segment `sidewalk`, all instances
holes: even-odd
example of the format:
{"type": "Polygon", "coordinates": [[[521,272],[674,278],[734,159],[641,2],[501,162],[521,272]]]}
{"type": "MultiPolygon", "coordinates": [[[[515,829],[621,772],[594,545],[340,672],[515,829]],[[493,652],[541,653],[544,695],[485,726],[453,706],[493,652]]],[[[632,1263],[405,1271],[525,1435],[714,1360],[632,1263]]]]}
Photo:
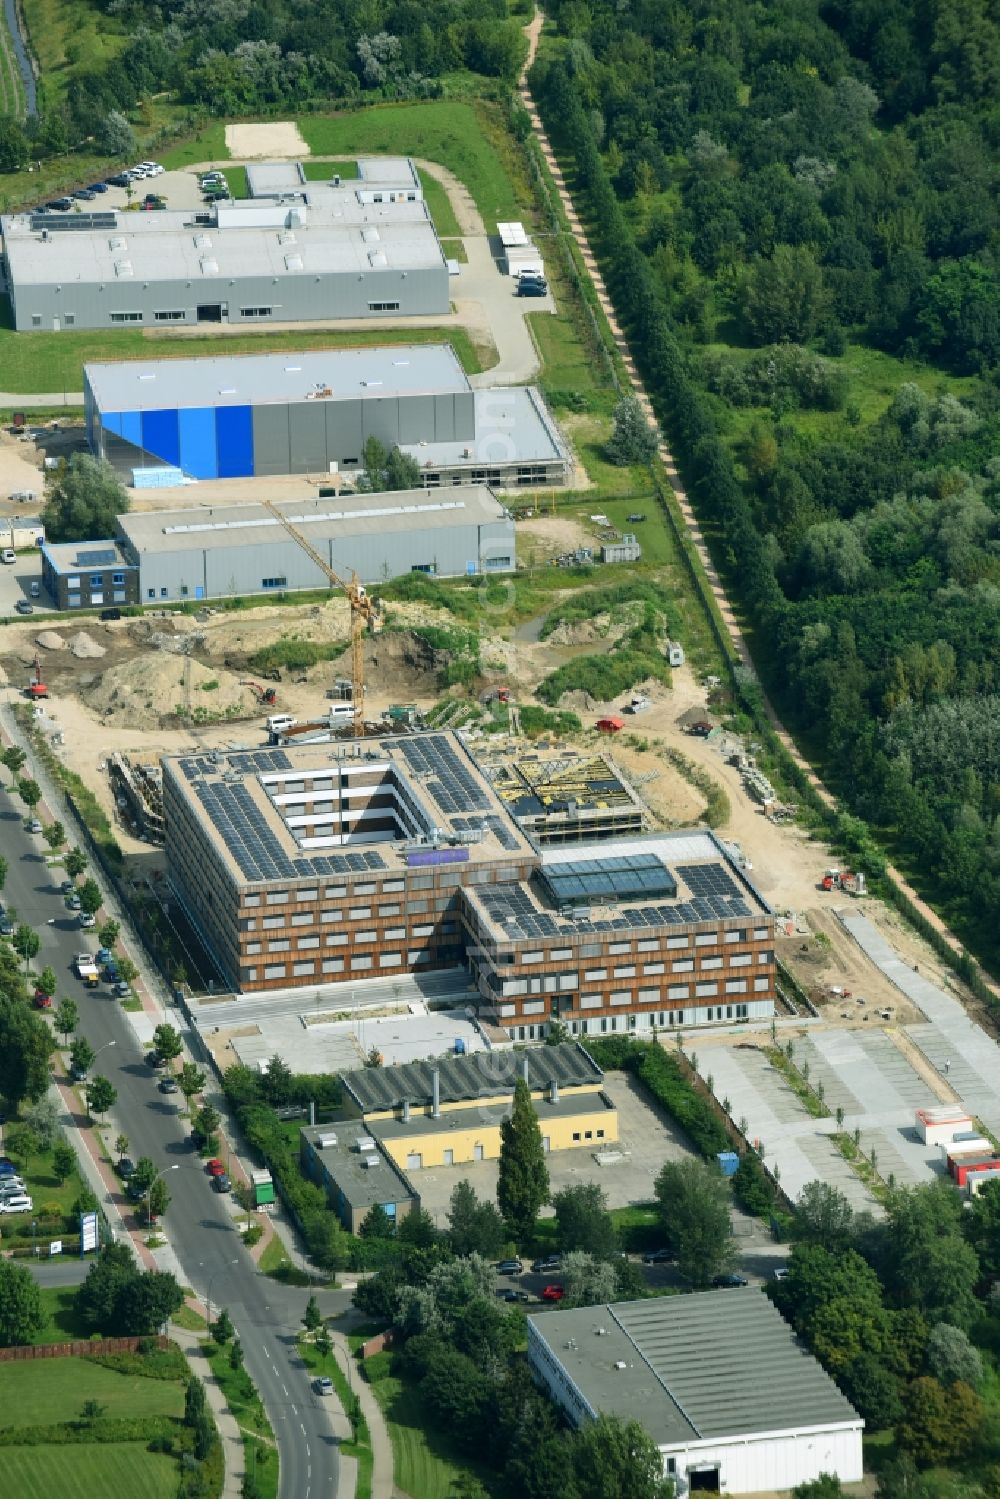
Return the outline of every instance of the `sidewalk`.
{"type": "Polygon", "coordinates": [[[394,1499],[394,1463],[391,1442],[383,1413],[370,1386],[363,1377],[351,1354],[349,1343],[343,1334],[330,1330],[336,1359],[348,1382],[349,1387],[359,1398],[361,1409],[369,1430],[373,1456],[372,1499],[394,1499]]]}
{"type": "Polygon", "coordinates": [[[229,1409],[226,1398],[213,1373],[196,1334],[171,1322],[168,1334],[182,1349],[194,1374],[203,1381],[208,1404],[212,1411],[223,1447],[225,1475],[222,1493],[225,1499],[240,1499],[245,1468],[245,1455],[241,1431],[236,1419],[229,1409]]]}

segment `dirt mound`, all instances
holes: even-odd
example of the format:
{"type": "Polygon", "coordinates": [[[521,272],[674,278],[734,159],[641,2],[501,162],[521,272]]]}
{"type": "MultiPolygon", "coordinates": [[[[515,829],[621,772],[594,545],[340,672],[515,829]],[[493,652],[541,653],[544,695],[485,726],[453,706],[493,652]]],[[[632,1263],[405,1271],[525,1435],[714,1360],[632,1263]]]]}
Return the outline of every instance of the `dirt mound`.
{"type": "MultiPolygon", "coordinates": [[[[371,690],[407,701],[415,697],[436,695],[448,664],[448,652],[433,648],[421,637],[406,631],[393,631],[365,640],[366,678],[371,690]]],[[[351,653],[347,650],[339,659],[329,664],[333,675],[350,676],[351,653]]]]}
{"type": "Polygon", "coordinates": [[[61,650],[65,648],[67,643],[64,637],[51,630],[44,630],[35,637],[35,644],[39,647],[48,651],[61,650]]]}
{"type": "Polygon", "coordinates": [[[86,631],[82,630],[68,640],[68,645],[71,652],[77,659],[98,659],[106,655],[106,649],[97,642],[86,631]]]}
{"type": "Polygon", "coordinates": [[[87,701],[89,707],[104,718],[134,728],[159,727],[164,719],[174,717],[193,723],[208,723],[253,716],[259,711],[250,690],[242,686],[237,675],[214,668],[210,670],[194,660],[155,655],[137,659],[112,667],[104,673],[87,701]]]}
{"type": "Polygon", "coordinates": [[[573,690],[562,694],[558,702],[559,709],[581,712],[594,712],[597,708],[598,704],[589,694],[581,690],[573,690]]]}

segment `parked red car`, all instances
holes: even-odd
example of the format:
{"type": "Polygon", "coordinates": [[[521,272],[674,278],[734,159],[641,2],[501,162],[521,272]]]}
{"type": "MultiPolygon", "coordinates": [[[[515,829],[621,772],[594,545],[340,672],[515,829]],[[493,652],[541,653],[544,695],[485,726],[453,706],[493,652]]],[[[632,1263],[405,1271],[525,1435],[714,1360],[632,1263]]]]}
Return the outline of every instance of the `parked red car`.
{"type": "Polygon", "coordinates": [[[563,1285],[556,1283],[545,1286],[541,1292],[541,1299],[550,1302],[557,1302],[562,1300],[565,1294],[565,1290],[563,1285]]]}
{"type": "Polygon", "coordinates": [[[226,1174],[226,1168],[222,1161],[217,1158],[211,1158],[206,1165],[206,1170],[209,1175],[213,1177],[218,1177],[226,1174]]]}
{"type": "Polygon", "coordinates": [[[49,1009],[52,1005],[52,997],[43,990],[36,988],[34,992],[34,1004],[36,1008],[43,1009],[49,1009]]]}

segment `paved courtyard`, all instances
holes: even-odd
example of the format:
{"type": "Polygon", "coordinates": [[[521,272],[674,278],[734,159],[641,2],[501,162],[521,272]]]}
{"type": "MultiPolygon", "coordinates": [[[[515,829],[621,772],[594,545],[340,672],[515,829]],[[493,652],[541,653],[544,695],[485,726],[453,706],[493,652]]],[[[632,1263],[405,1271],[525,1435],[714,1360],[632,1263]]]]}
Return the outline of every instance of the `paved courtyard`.
{"type": "MultiPolygon", "coordinates": [[[[552,1193],[582,1182],[597,1182],[605,1192],[609,1207],[620,1207],[652,1200],[654,1179],[665,1161],[689,1158],[692,1150],[671,1121],[647,1105],[640,1097],[630,1076],[617,1072],[606,1077],[604,1090],[618,1109],[620,1138],[617,1148],[611,1145],[607,1153],[620,1152],[621,1159],[601,1166],[592,1152],[580,1149],[552,1152],[547,1157],[552,1193]]],[[[408,1173],[414,1187],[420,1194],[422,1205],[440,1226],[444,1226],[451,1194],[457,1181],[468,1179],[480,1197],[495,1201],[498,1162],[484,1161],[408,1173]]]]}

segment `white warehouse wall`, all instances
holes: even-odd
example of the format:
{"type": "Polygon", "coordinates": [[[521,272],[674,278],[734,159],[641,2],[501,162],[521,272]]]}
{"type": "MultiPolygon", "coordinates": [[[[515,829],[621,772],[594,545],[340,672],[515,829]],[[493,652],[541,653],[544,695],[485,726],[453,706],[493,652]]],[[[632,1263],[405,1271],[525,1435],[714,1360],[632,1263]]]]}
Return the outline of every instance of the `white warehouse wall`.
{"type": "Polygon", "coordinates": [[[666,1468],[671,1457],[674,1461],[679,1493],[688,1492],[688,1470],[718,1466],[722,1493],[741,1494],[789,1490],[824,1473],[835,1474],[844,1483],[861,1481],[863,1474],[862,1443],[862,1424],[859,1420],[857,1427],[828,1429],[814,1428],[800,1432],[726,1439],[716,1442],[695,1443],[680,1448],[662,1447],[666,1468]]]}

